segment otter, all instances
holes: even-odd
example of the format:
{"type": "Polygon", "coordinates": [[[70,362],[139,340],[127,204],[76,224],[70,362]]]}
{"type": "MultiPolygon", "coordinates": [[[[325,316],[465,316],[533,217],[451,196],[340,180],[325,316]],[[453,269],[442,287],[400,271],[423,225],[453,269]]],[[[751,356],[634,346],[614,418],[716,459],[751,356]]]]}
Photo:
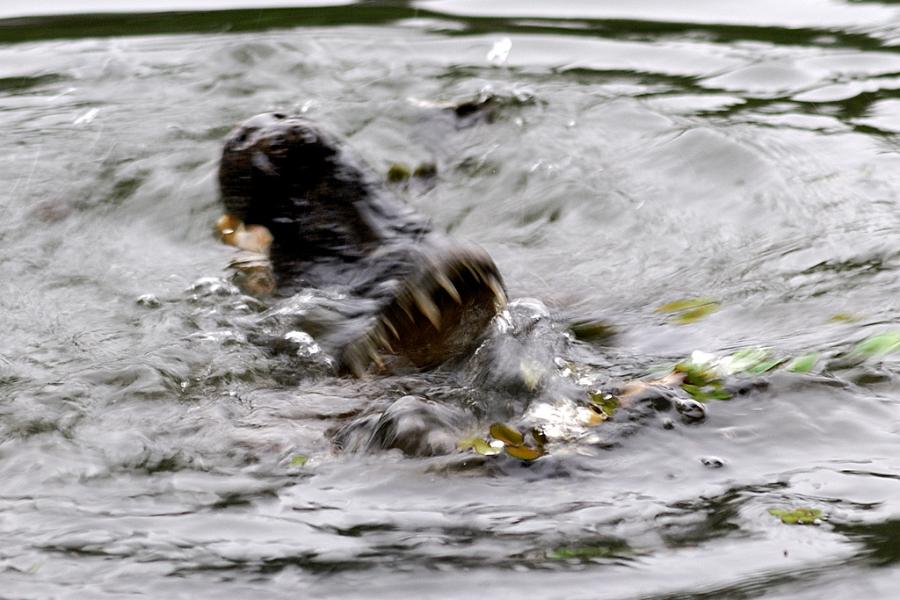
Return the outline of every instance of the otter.
{"type": "Polygon", "coordinates": [[[303,288],[329,288],[356,300],[362,327],[345,329],[325,335],[324,343],[337,359],[339,372],[361,376],[370,371],[395,372],[405,369],[430,369],[471,352],[507,301],[503,280],[492,258],[481,247],[456,241],[435,231],[428,220],[408,207],[341,139],[302,117],[269,112],[247,119],[226,137],[218,174],[221,199],[227,214],[218,223],[223,240],[246,251],[233,265],[256,292],[287,296],[303,288]]]}
{"type": "MultiPolygon", "coordinates": [[[[521,357],[531,337],[565,343],[562,337],[554,336],[552,321],[527,310],[524,318],[516,318],[517,305],[506,311],[507,297],[502,277],[488,253],[477,246],[452,239],[435,230],[426,218],[416,213],[339,138],[302,117],[270,112],[252,117],[234,129],[226,138],[219,169],[220,194],[226,213],[217,223],[222,240],[242,250],[232,263],[238,282],[254,293],[288,297],[308,289],[336,291],[341,309],[336,316],[302,323],[301,328],[337,358],[337,373],[363,377],[370,373],[391,374],[432,369],[449,362],[482,359],[473,375],[481,397],[493,398],[473,412],[466,399],[460,407],[417,394],[383,399],[329,431],[335,446],[348,451],[399,450],[414,457],[457,453],[460,436],[480,417],[515,417],[531,434],[534,446],[525,446],[522,434],[502,423],[493,425],[490,434],[510,447],[506,454],[528,462],[543,455],[547,437],[540,423],[540,409],[529,415],[528,403],[539,398],[552,403],[550,410],[575,416],[577,426],[593,426],[606,420],[615,408],[598,407],[596,396],[629,413],[620,424],[625,432],[635,419],[674,407],[688,423],[704,419],[705,408],[675,391],[687,375],[677,372],[657,381],[627,383],[613,394],[588,393],[562,376],[528,382],[521,357]],[[488,337],[490,323],[503,312],[497,331],[513,329],[524,341],[494,335],[479,354],[471,352],[488,337]]],[[[549,364],[553,361],[552,343],[530,359],[549,364]]],[[[286,336],[270,340],[275,347],[286,336]]]]}

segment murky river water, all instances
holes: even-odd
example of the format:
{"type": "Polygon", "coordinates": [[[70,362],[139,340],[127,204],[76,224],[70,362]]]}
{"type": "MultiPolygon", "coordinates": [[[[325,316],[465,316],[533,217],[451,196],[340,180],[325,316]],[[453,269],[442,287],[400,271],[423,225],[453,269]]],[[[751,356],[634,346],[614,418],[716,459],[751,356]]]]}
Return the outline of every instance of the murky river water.
{"type": "MultiPolygon", "coordinates": [[[[893,598],[900,580],[900,209],[900,10],[893,2],[660,2],[558,2],[444,0],[342,7],[22,18],[30,3],[12,2],[0,21],[0,481],[0,598],[416,597],[677,598],[893,598]],[[251,341],[255,333],[315,301],[315,290],[288,301],[262,303],[236,293],[223,270],[233,253],[211,234],[219,213],[215,174],[223,137],[234,124],[257,112],[300,112],[346,137],[377,171],[396,163],[437,163],[437,185],[399,191],[439,228],[487,248],[505,275],[515,319],[532,324],[493,333],[500,358],[521,367],[523,385],[481,387],[471,372],[357,379],[334,377],[308,345],[276,356],[251,341]],[[412,392],[447,402],[468,402],[477,418],[470,433],[485,435],[492,418],[515,421],[525,410],[568,425],[555,389],[588,389],[661,374],[696,350],[719,358],[762,347],[775,359],[815,355],[813,368],[791,373],[784,363],[749,379],[750,393],[706,402],[706,420],[689,423],[672,411],[571,431],[532,464],[499,455],[461,470],[458,457],[406,458],[398,452],[338,452],[327,432],[353,414],[412,392]],[[432,106],[491,94],[499,100],[492,121],[456,126],[432,106]],[[566,334],[565,320],[604,319],[618,334],[589,344],[566,334]],[[658,311],[660,305],[700,297],[711,312],[698,320],[658,311]],[[812,508],[817,525],[785,525],[770,509],[812,508]]],[[[112,9],[100,0],[82,11],[112,9]]]]}

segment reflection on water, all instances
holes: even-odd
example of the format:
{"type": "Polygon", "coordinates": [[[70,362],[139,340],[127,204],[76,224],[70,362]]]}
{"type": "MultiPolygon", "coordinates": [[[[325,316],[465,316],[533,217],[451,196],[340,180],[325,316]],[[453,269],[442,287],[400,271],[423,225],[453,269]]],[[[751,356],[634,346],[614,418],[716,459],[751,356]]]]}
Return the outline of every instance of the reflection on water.
{"type": "Polygon", "coordinates": [[[898,330],[900,135],[900,14],[890,2],[690,3],[528,3],[445,1],[172,13],[163,4],[144,4],[151,13],[0,19],[0,209],[0,312],[0,577],[3,597],[117,597],[136,592],[158,597],[342,595],[348,597],[503,593],[595,598],[780,597],[893,597],[896,552],[900,364],[890,336],[898,330]],[[256,342],[264,335],[282,336],[330,298],[320,289],[274,304],[243,296],[225,280],[230,251],[214,239],[216,159],[225,133],[250,114],[274,109],[302,113],[347,137],[375,170],[435,162],[437,185],[398,187],[398,193],[452,236],[481,243],[496,259],[515,301],[507,324],[477,356],[460,366],[431,373],[352,380],[328,375],[328,361],[296,332],[278,353],[256,342]],[[408,394],[423,395],[467,414],[466,435],[485,435],[491,420],[541,419],[559,429],[549,454],[532,463],[474,454],[418,459],[387,453],[337,452],[331,444],[336,427],[408,394]],[[698,349],[716,359],[759,346],[778,359],[816,356],[810,373],[790,373],[786,361],[729,401],[708,400],[702,423],[661,402],[591,427],[571,427],[571,398],[638,377],[657,376],[698,349]],[[500,99],[489,120],[461,125],[435,107],[491,94],[500,99]],[[718,309],[681,322],[658,307],[683,298],[701,298],[718,309]],[[784,526],[769,509],[821,509],[819,525],[784,526]],[[611,324],[616,335],[578,342],[566,328],[569,321],[611,324]]]}

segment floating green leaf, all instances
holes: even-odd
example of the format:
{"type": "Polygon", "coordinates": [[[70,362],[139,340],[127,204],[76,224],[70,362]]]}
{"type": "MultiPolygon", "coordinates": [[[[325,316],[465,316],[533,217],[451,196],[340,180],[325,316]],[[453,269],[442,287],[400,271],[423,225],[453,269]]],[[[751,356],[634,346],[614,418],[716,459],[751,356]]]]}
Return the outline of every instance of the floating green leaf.
{"type": "Polygon", "coordinates": [[[874,335],[858,343],[855,349],[856,353],[868,357],[881,356],[898,351],[900,351],[900,331],[891,331],[874,335]]]}
{"type": "Polygon", "coordinates": [[[478,437],[474,437],[458,441],[457,447],[463,451],[471,449],[475,451],[478,454],[485,456],[493,456],[498,454],[501,452],[501,448],[493,446],[484,439],[478,437]]]}
{"type": "Polygon", "coordinates": [[[818,353],[813,352],[795,358],[787,365],[786,370],[796,373],[808,373],[814,368],[819,357],[818,353]]]}
{"type": "Polygon", "coordinates": [[[725,374],[729,374],[750,372],[759,365],[769,360],[770,354],[768,349],[757,347],[752,347],[739,350],[731,355],[719,361],[719,366],[725,374]]]}
{"type": "Polygon", "coordinates": [[[583,425],[589,427],[594,427],[606,421],[610,417],[603,410],[602,408],[594,404],[586,406],[587,411],[581,411],[582,418],[579,420],[583,425]]]}
{"type": "Polygon", "coordinates": [[[603,392],[590,392],[590,399],[592,403],[600,408],[606,415],[611,417],[619,407],[620,403],[619,399],[611,394],[603,392]]]}
{"type": "Polygon", "coordinates": [[[688,324],[693,323],[719,310],[720,306],[718,303],[711,303],[680,313],[672,318],[672,322],[679,324],[688,324]]]}
{"type": "Polygon", "coordinates": [[[800,507],[792,510],[784,509],[769,509],[769,513],[774,516],[779,517],[783,523],[792,525],[797,524],[815,524],[822,517],[822,511],[818,509],[800,507]]]}
{"type": "Polygon", "coordinates": [[[551,552],[550,557],[559,560],[582,560],[596,558],[606,558],[614,555],[609,548],[599,547],[563,547],[555,549],[551,552]]]}
{"type": "Polygon", "coordinates": [[[846,322],[850,323],[855,322],[859,320],[859,318],[849,313],[845,313],[841,312],[833,315],[829,318],[829,321],[834,322],[846,322]]]}
{"type": "Polygon", "coordinates": [[[305,465],[308,461],[308,457],[304,455],[298,455],[294,455],[291,459],[290,464],[293,467],[301,467],[305,465]]]}
{"type": "Polygon", "coordinates": [[[676,313],[698,308],[712,304],[717,304],[715,300],[711,298],[694,298],[680,299],[662,305],[656,309],[656,312],[667,313],[676,313]]]}
{"type": "Polygon", "coordinates": [[[695,322],[708,315],[716,311],[720,308],[720,304],[711,298],[703,297],[699,298],[693,298],[681,299],[664,304],[656,309],[657,312],[672,314],[671,321],[680,324],[687,324],[695,322]]]}
{"type": "Polygon", "coordinates": [[[675,365],[674,372],[684,374],[684,383],[697,386],[702,386],[720,382],[720,377],[706,365],[699,365],[689,361],[685,361],[675,365]]]}
{"type": "Polygon", "coordinates": [[[675,365],[673,371],[684,375],[680,385],[683,390],[696,401],[703,402],[714,400],[729,400],[732,396],[724,387],[721,377],[713,368],[713,364],[705,362],[699,363],[688,360],[675,365]]]}
{"type": "Polygon", "coordinates": [[[405,181],[410,178],[411,174],[409,167],[401,163],[394,163],[389,168],[387,174],[387,181],[393,183],[397,183],[405,181]]]}
{"type": "Polygon", "coordinates": [[[598,319],[588,319],[586,320],[580,320],[570,323],[569,329],[577,339],[588,342],[597,342],[606,340],[614,336],[616,332],[612,325],[605,321],[598,319]]]}
{"type": "Polygon", "coordinates": [[[769,371],[784,363],[788,359],[782,358],[775,358],[763,361],[762,361],[753,367],[747,372],[758,375],[769,371]]]}
{"type": "Polygon", "coordinates": [[[475,440],[474,449],[478,454],[486,456],[492,456],[497,455],[501,452],[501,448],[495,446],[480,438],[475,440]]]}
{"type": "Polygon", "coordinates": [[[544,455],[543,449],[539,448],[534,448],[522,445],[523,446],[506,446],[505,451],[508,455],[521,460],[532,461],[544,455]]]}
{"type": "Polygon", "coordinates": [[[494,422],[490,427],[489,431],[491,436],[495,439],[501,441],[510,446],[520,446],[524,444],[524,435],[516,429],[504,423],[498,422],[494,422]]]}
{"type": "Polygon", "coordinates": [[[705,402],[711,400],[730,400],[733,396],[719,384],[717,383],[704,386],[698,386],[687,384],[682,384],[682,389],[692,398],[700,402],[705,402]]]}
{"type": "Polygon", "coordinates": [[[573,546],[564,546],[553,549],[548,555],[549,558],[559,560],[586,560],[602,558],[616,557],[626,555],[631,555],[635,552],[623,542],[618,540],[609,540],[589,545],[573,546]]]}
{"type": "Polygon", "coordinates": [[[771,353],[767,348],[753,347],[743,349],[736,352],[729,356],[718,361],[717,366],[718,370],[726,375],[742,373],[759,375],[773,369],[785,362],[786,359],[772,357],[771,353]]]}
{"type": "Polygon", "coordinates": [[[413,173],[413,176],[419,178],[429,178],[437,176],[437,167],[435,163],[428,162],[430,163],[422,163],[418,165],[413,173]]]}

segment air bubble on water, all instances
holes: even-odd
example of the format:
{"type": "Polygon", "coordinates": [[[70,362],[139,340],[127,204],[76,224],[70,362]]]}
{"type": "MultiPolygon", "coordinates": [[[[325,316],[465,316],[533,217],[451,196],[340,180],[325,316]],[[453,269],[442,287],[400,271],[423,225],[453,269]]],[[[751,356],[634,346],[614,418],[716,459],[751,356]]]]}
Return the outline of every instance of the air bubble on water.
{"type": "Polygon", "coordinates": [[[542,430],[548,439],[555,441],[575,439],[586,431],[583,423],[588,422],[590,418],[596,414],[590,409],[577,405],[566,397],[554,402],[535,402],[526,412],[524,417],[527,422],[539,423],[542,430]]]}
{"type": "Polygon", "coordinates": [[[696,350],[691,353],[690,362],[695,365],[701,366],[713,364],[716,360],[716,356],[712,354],[702,351],[696,350]]]}
{"type": "Polygon", "coordinates": [[[161,304],[160,300],[156,295],[152,294],[143,294],[136,299],[136,303],[141,306],[149,308],[158,308],[161,304]]]}
{"type": "Polygon", "coordinates": [[[246,338],[243,335],[231,330],[220,330],[218,331],[212,331],[202,332],[192,335],[191,339],[207,342],[213,342],[225,345],[236,344],[246,342],[246,338]]]}
{"type": "Polygon", "coordinates": [[[333,366],[333,359],[322,352],[321,348],[311,335],[302,331],[291,331],[283,335],[284,339],[296,345],[297,347],[296,356],[309,358],[314,357],[322,361],[329,366],[333,366]]]}
{"type": "Polygon", "coordinates": [[[562,357],[557,356],[553,360],[555,366],[557,367],[559,375],[562,377],[567,377],[574,376],[574,372],[572,370],[572,365],[562,357]]]}
{"type": "Polygon", "coordinates": [[[315,297],[313,293],[309,292],[304,292],[295,295],[285,301],[278,306],[268,311],[268,315],[304,315],[310,307],[315,305],[315,297]]]}
{"type": "Polygon", "coordinates": [[[219,296],[228,296],[240,294],[240,290],[234,285],[220,278],[212,277],[202,277],[194,282],[188,290],[194,292],[198,297],[214,295],[219,296]]]}
{"type": "Polygon", "coordinates": [[[313,337],[304,331],[289,331],[283,336],[287,341],[295,343],[307,354],[314,354],[318,353],[320,349],[313,337]]]}

